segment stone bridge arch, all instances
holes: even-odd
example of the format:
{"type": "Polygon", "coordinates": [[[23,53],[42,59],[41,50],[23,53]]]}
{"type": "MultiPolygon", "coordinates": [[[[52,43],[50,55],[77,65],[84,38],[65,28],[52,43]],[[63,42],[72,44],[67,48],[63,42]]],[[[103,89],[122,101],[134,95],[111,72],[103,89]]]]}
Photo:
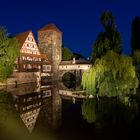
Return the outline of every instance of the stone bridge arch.
{"type": "Polygon", "coordinates": [[[81,83],[82,75],[84,71],[80,70],[61,70],[60,69],[59,74],[60,81],[62,81],[62,77],[67,73],[70,73],[74,75],[76,80],[76,86],[79,86],[81,83]]]}
{"type": "Polygon", "coordinates": [[[76,85],[80,85],[81,83],[82,75],[84,72],[85,71],[89,70],[92,65],[91,65],[89,61],[83,60],[74,60],[72,61],[61,61],[60,65],[59,66],[59,76],[60,80],[62,79],[63,75],[67,73],[71,73],[75,76],[76,80],[76,85]]]}
{"type": "Polygon", "coordinates": [[[64,74],[69,73],[73,74],[76,78],[76,70],[60,70],[59,73],[60,81],[64,75],[64,74]]]}

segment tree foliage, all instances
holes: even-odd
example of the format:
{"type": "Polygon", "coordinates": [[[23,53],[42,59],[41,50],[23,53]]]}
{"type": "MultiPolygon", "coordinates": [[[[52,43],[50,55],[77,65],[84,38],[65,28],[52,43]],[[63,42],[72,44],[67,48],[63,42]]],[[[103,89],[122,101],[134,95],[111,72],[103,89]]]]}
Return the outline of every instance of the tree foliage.
{"type": "Polygon", "coordinates": [[[94,63],[96,59],[101,57],[101,56],[105,55],[105,54],[108,50],[112,50],[115,51],[115,52],[120,54],[122,51],[121,35],[120,34],[117,30],[116,26],[115,25],[115,20],[111,12],[107,11],[103,13],[100,18],[101,23],[105,30],[104,32],[100,32],[93,46],[93,50],[91,58],[92,63],[94,64],[94,63]]]}
{"type": "Polygon", "coordinates": [[[134,18],[132,22],[131,33],[132,33],[131,38],[131,42],[132,54],[133,54],[135,50],[140,50],[140,38],[139,40],[140,34],[140,16],[139,18],[138,16],[134,18]]]}
{"type": "Polygon", "coordinates": [[[12,38],[8,37],[8,34],[5,28],[1,27],[0,28],[0,81],[2,81],[6,79],[13,71],[14,65],[15,65],[15,61],[17,57],[19,54],[19,44],[17,40],[15,39],[17,38],[11,37],[12,38]]]}
{"type": "Polygon", "coordinates": [[[78,53],[73,53],[73,56],[76,60],[81,59],[85,59],[85,57],[78,53]]]}
{"type": "Polygon", "coordinates": [[[106,96],[110,97],[115,96],[124,96],[131,93],[135,93],[136,89],[138,86],[138,80],[135,71],[135,67],[133,66],[131,57],[127,56],[122,56],[112,51],[108,51],[101,59],[97,59],[94,66],[88,71],[84,73],[82,77],[82,81],[83,89],[86,90],[87,94],[89,94],[101,96],[106,96]]]}
{"type": "Polygon", "coordinates": [[[68,59],[68,61],[73,59],[74,57],[76,60],[81,59],[86,59],[80,54],[72,52],[69,48],[63,47],[62,50],[62,59],[63,61],[67,61],[68,59]]]}
{"type": "Polygon", "coordinates": [[[64,47],[63,49],[62,47],[62,60],[66,60],[64,61],[68,60],[72,60],[73,56],[73,54],[69,48],[64,47]]]}
{"type": "Polygon", "coordinates": [[[135,50],[133,53],[132,57],[133,59],[133,63],[136,69],[137,76],[139,80],[139,84],[140,82],[140,50],[135,50]]]}

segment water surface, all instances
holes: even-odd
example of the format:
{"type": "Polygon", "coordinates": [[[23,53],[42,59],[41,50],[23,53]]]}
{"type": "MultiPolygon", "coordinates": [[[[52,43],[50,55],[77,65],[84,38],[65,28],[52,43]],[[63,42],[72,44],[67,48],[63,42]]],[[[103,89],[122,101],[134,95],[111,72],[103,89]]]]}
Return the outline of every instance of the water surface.
{"type": "Polygon", "coordinates": [[[19,85],[18,87],[7,87],[2,90],[1,89],[0,98],[0,140],[8,140],[20,140],[24,139],[39,140],[87,140],[94,139],[92,140],[104,139],[108,140],[129,139],[134,139],[139,133],[140,124],[139,105],[139,97],[136,98],[135,102],[130,102],[126,105],[119,101],[115,102],[114,98],[112,101],[107,99],[101,100],[91,99],[93,100],[77,100],[74,104],[70,97],[69,99],[59,95],[59,90],[65,87],[57,81],[52,83],[48,83],[44,85],[28,84],[19,85]]]}

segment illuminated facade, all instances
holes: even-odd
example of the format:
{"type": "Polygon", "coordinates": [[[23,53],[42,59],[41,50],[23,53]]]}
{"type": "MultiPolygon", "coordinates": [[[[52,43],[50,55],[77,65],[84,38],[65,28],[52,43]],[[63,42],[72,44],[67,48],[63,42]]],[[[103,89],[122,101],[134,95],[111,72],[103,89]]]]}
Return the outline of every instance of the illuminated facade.
{"type": "Polygon", "coordinates": [[[26,31],[28,32],[24,32],[17,35],[16,37],[20,44],[20,56],[17,60],[17,71],[20,72],[39,72],[37,71],[46,72],[50,72],[51,70],[51,64],[46,54],[41,54],[38,46],[33,35],[32,31],[26,31]]]}

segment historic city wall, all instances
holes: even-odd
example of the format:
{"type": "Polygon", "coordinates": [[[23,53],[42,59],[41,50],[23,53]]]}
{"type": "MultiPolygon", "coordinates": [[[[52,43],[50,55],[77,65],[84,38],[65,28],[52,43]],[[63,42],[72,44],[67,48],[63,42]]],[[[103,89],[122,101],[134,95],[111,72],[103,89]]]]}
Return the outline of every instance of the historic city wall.
{"type": "Polygon", "coordinates": [[[20,73],[16,72],[18,73],[14,73],[12,77],[8,78],[7,77],[7,81],[6,79],[3,83],[0,83],[0,86],[9,85],[13,85],[20,84],[29,83],[36,82],[36,83],[40,82],[41,78],[40,76],[40,72],[18,72],[20,73]]]}

